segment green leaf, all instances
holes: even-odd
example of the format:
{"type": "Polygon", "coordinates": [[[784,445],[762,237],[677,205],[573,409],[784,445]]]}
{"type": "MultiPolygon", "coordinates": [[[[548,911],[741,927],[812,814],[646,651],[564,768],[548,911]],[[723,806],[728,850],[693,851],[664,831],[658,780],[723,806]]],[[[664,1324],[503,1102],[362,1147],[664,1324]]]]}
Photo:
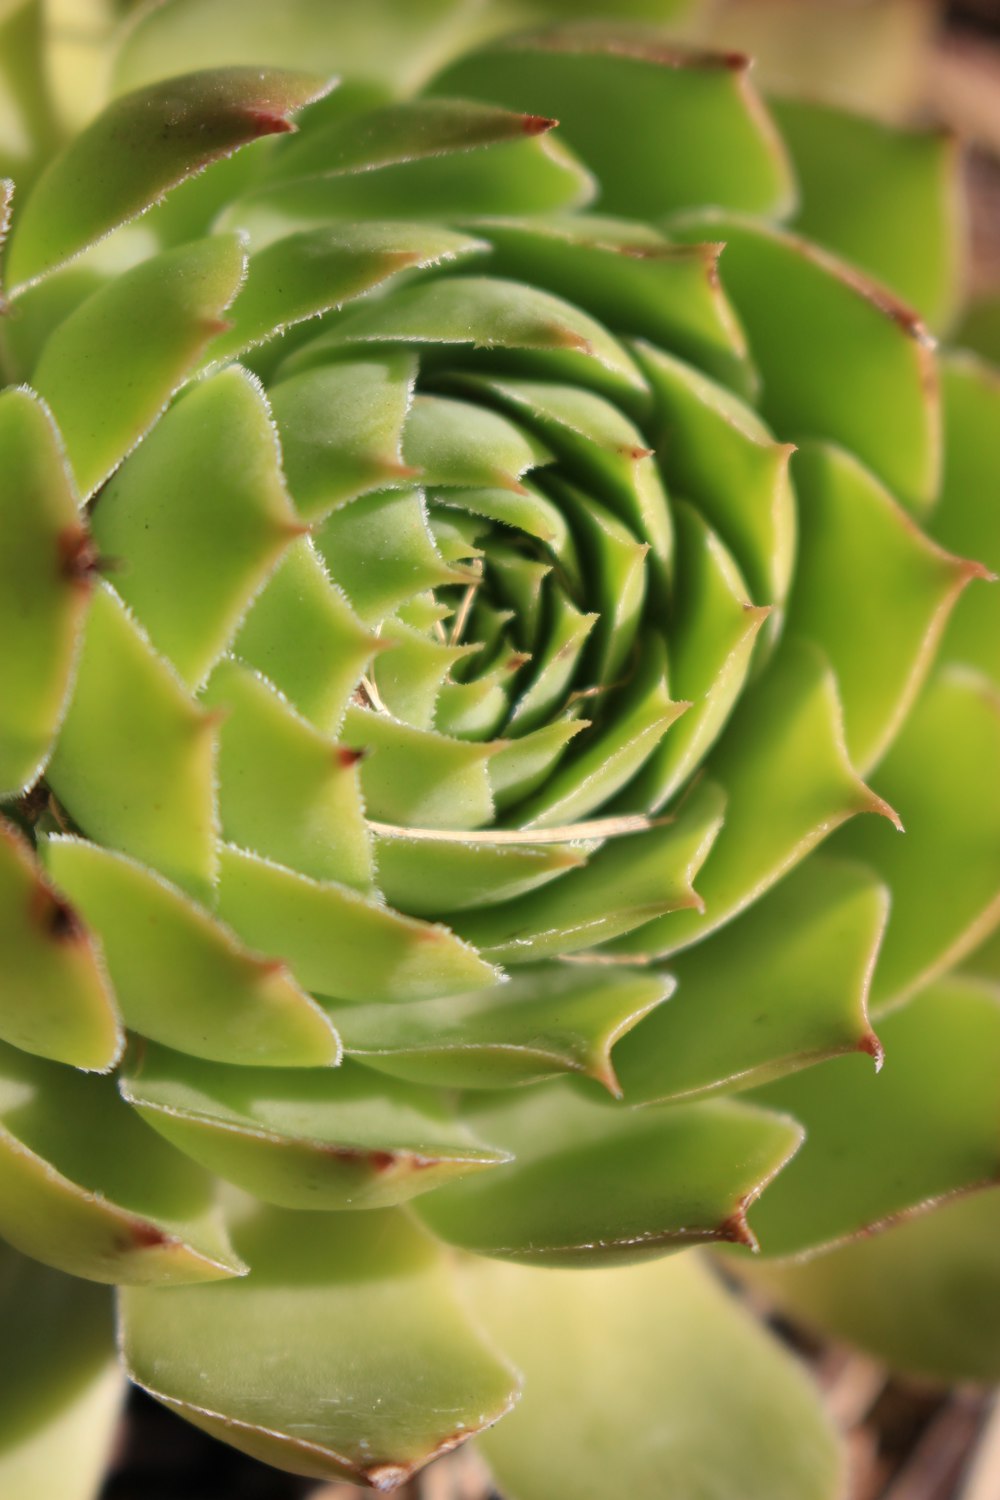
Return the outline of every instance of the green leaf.
{"type": "Polygon", "coordinates": [[[836,848],[871,865],[893,892],[891,917],[873,987],[873,1009],[876,1016],[949,969],[987,937],[1000,918],[1000,734],[1000,699],[995,688],[983,679],[958,667],[944,670],[931,680],[879,771],[879,785],[899,811],[907,833],[898,839],[882,826],[858,824],[839,835],[836,848]]]}
{"type": "Polygon", "coordinates": [[[861,1239],[802,1263],[764,1264],[743,1271],[797,1318],[835,1337],[852,1341],[895,1368],[938,1381],[995,1384],[1000,1378],[1000,1292],[996,1248],[1000,1227],[1000,1189],[960,1197],[892,1227],[878,1235],[861,1239]]]}
{"type": "Polygon", "coordinates": [[[454,923],[457,930],[493,960],[519,964],[592,948],[668,912],[702,906],[692,885],[723,822],[724,797],[717,786],[706,782],[696,790],[670,823],[608,841],[583,869],[572,871],[546,888],[482,910],[460,914],[454,923]]]}
{"type": "Polygon", "coordinates": [[[836,684],[823,657],[810,643],[789,639],[765,675],[746,691],[708,765],[727,795],[724,827],[698,881],[703,908],[668,914],[612,945],[616,954],[667,954],[694,944],[755,901],[835,828],[857,813],[872,812],[896,820],[891,808],[861,781],[846,755],[836,684]]]}
{"type": "Polygon", "coordinates": [[[328,511],[372,489],[378,489],[409,477],[401,454],[401,438],[415,378],[415,360],[406,354],[387,354],[379,358],[361,359],[302,370],[278,381],[269,391],[273,414],[279,430],[286,479],[300,516],[311,522],[322,518],[328,511]]]}
{"type": "Polygon", "coordinates": [[[445,263],[480,249],[480,241],[439,227],[391,222],[329,225],[288,235],[249,256],[246,279],[230,310],[231,327],[220,333],[209,349],[208,358],[214,365],[272,338],[295,325],[351,302],[401,273],[445,263]]]}
{"type": "Polygon", "coordinates": [[[44,765],[65,708],[92,583],[94,556],[87,530],[79,521],[76,497],[59,437],[46,408],[26,389],[6,391],[0,398],[0,531],[5,539],[0,559],[0,705],[0,794],[17,792],[34,781],[44,765]]]}
{"type": "Polygon", "coordinates": [[[333,349],[365,342],[448,347],[449,366],[458,358],[454,345],[486,351],[493,365],[504,352],[531,351],[533,369],[559,371],[633,403],[644,391],[643,381],[625,350],[600,324],[567,302],[538,289],[497,278],[462,276],[416,284],[343,314],[327,337],[333,349]]]}
{"type": "MultiPolygon", "coordinates": [[[[941,362],[945,431],[945,462],[940,501],[931,522],[931,531],[944,545],[980,562],[1000,576],[1000,507],[986,500],[1000,466],[1000,373],[968,355],[949,355],[941,362]]],[[[1000,587],[995,584],[989,588],[975,587],[962,597],[945,635],[941,658],[967,662],[1000,682],[1000,587]]]]}
{"type": "Polygon", "coordinates": [[[139,1034],[195,1055],[233,1063],[288,1067],[321,1067],[339,1060],[339,1039],[321,1009],[293,983],[280,961],[265,959],[245,948],[232,934],[188,897],[133,861],[77,839],[54,837],[44,841],[45,862],[59,883],[73,898],[101,938],[102,953],[127,1025],[139,1034]]]}
{"type": "Polygon", "coordinates": [[[132,1379],[196,1425],[263,1460],[315,1478],[340,1478],[386,1490],[404,1482],[421,1465],[503,1415],[516,1397],[516,1380],[469,1322],[452,1289],[443,1255],[401,1214],[391,1211],[347,1215],[298,1213],[260,1209],[235,1228],[235,1241],[253,1268],[235,1297],[220,1287],[221,1296],[202,1298],[188,1288],[168,1296],[131,1289],[121,1296],[121,1327],[125,1360],[132,1379]]]}
{"type": "Polygon", "coordinates": [[[673,980],[660,974],[590,971],[580,966],[550,964],[522,971],[503,985],[475,995],[414,1003],[404,1007],[358,1006],[335,1012],[348,1052],[381,1073],[423,1083],[462,1088],[496,1088],[533,1083],[571,1071],[589,1076],[616,1094],[619,1090],[610,1051],[619,1040],[673,992],[673,980]]]}
{"type": "Polygon", "coordinates": [[[220,726],[219,807],[224,838],[318,879],[336,880],[366,892],[373,886],[373,862],[360,791],[356,752],[337,745],[296,714],[269,682],[231,659],[218,664],[203,699],[226,714],[220,726]]]}
{"type": "Polygon", "coordinates": [[[488,219],[473,221],[470,227],[489,239],[491,272],[562,294],[622,334],[631,334],[671,349],[719,381],[749,397],[757,385],[741,325],[722,288],[718,270],[719,244],[675,245],[645,223],[579,214],[542,220],[488,219]]]}
{"type": "Polygon", "coordinates": [[[806,1142],[800,1155],[753,1213],[753,1226],[767,1255],[784,1256],[856,1236],[955,1193],[1000,1181],[1000,1146],[996,1126],[996,1081],[1000,1073],[1000,993],[979,981],[952,978],[930,988],[879,1024],[887,1061],[882,1076],[876,1077],[867,1059],[845,1057],[756,1091],[752,1097],[769,1108],[788,1110],[806,1127],[806,1142]]]}
{"type": "Polygon", "coordinates": [[[301,984],[326,996],[353,1001],[402,1001],[460,992],[493,983],[496,972],[468,946],[445,928],[411,919],[333,882],[322,883],[225,845],[222,850],[218,901],[220,914],[247,942],[260,949],[281,954],[301,984]]]}
{"type": "Polygon", "coordinates": [[[50,1495],[65,1500],[94,1500],[108,1469],[126,1387],[115,1356],[111,1303],[106,1291],[38,1265],[4,1246],[0,1251],[0,1329],[4,1348],[17,1356],[4,1360],[0,1391],[0,1483],[5,1500],[46,1500],[50,1495]]]}
{"type": "Polygon", "coordinates": [[[541,107],[558,117],[561,135],[599,179],[601,209],[607,213],[649,219],[686,207],[710,203],[755,213],[782,214],[792,197],[791,176],[780,138],[748,80],[749,62],[739,55],[686,53],[654,33],[638,33],[610,24],[563,28],[540,35],[507,38],[451,64],[433,83],[433,90],[529,110],[541,107]],[[670,149],[670,140],[683,143],[683,149],[670,149]]]}
{"type": "Polygon", "coordinates": [[[948,554],[923,535],[877,480],[844,450],[808,444],[792,460],[799,505],[800,541],[794,588],[788,611],[789,628],[816,641],[826,652],[837,677],[843,708],[846,745],[853,761],[863,773],[877,763],[896,738],[933,659],[950,612],[966,584],[984,572],[979,565],[948,554]]]}
{"type": "Polygon", "coordinates": [[[511,1416],[480,1441],[503,1492],[520,1500],[549,1500],[560,1494],[591,1500],[626,1494],[654,1500],[834,1500],[843,1493],[842,1460],[833,1428],[805,1371],[693,1254],[624,1269],[546,1271],[487,1261],[469,1262],[465,1275],[472,1306],[525,1371],[525,1397],[511,1416]]]}
{"type": "Polygon", "coordinates": [[[517,808],[516,817],[519,826],[537,828],[577,821],[605,803],[635,775],[671,727],[691,705],[671,699],[665,677],[665,651],[658,637],[650,633],[641,644],[639,661],[623,685],[614,711],[606,715],[602,724],[529,802],[517,808]]]}
{"type": "Polygon", "coordinates": [[[0,1038],[28,1052],[84,1069],[106,1071],[117,1062],[123,1043],[123,1035],[112,992],[92,938],[75,911],[52,886],[37,865],[25,840],[0,818],[0,948],[4,952],[3,981],[0,990],[0,1038]]]}
{"type": "Polygon", "coordinates": [[[634,1110],[584,1092],[572,1083],[558,1081],[525,1091],[513,1090],[467,1102],[464,1116],[476,1130],[516,1158],[492,1172],[441,1188],[415,1206],[415,1213],[447,1242],[478,1254],[547,1267],[635,1262],[694,1244],[721,1240],[754,1245],[745,1217],[746,1208],[797,1149],[802,1132],[792,1119],[729,1101],[680,1106],[663,1105],[634,1110]]]}
{"type": "Polygon", "coordinates": [[[959,157],[956,138],[947,130],[901,130],[862,115],[804,100],[780,99],[772,104],[783,139],[790,151],[802,198],[794,223],[800,234],[838,253],[877,278],[906,301],[935,329],[947,326],[956,310],[964,258],[964,227],[958,175],[959,157]]]}
{"type": "Polygon", "coordinates": [[[287,116],[327,91],[316,76],[255,68],[192,72],[114,101],[46,167],[19,217],[8,255],[8,287],[15,292],[52,272],[120,225],[143,213],[175,186],[216,159],[262,136],[292,129],[287,116]]]}
{"type": "Polygon", "coordinates": [[[213,1200],[211,1179],[201,1169],[161,1141],[120,1098],[113,1079],[95,1079],[0,1044],[0,1234],[23,1253],[73,1275],[110,1283],[137,1282],[172,1283],[240,1275],[244,1268],[231,1249],[213,1200]]]}
{"type": "Polygon", "coordinates": [[[241,283],[245,262],[241,242],[234,236],[218,236],[161,253],[114,277],[82,302],[48,337],[32,379],[37,390],[49,404],[60,428],[80,493],[85,498],[94,493],[157,420],[171,398],[195,368],[221,326],[221,316],[241,283]]]}
{"type": "Polygon", "coordinates": [[[506,1161],[505,1153],[491,1149],[451,1114],[442,1096],[403,1082],[388,1084],[353,1064],[309,1073],[273,1068],[236,1070],[157,1049],[147,1050],[121,1083],[123,1097],[168,1141],[215,1173],[263,1201],[285,1208],[319,1210],[366,1210],[394,1205],[456,1178],[506,1161]]]}
{"type": "Polygon", "coordinates": [[[417,395],[407,415],[403,449],[406,463],[420,469],[425,486],[456,486],[489,489],[497,487],[517,493],[522,487],[520,482],[527,470],[551,461],[551,455],[520,426],[483,407],[438,396],[417,395]]]}
{"type": "Polygon", "coordinates": [[[75,687],[48,771],[48,781],[77,824],[91,837],[148,863],[194,895],[203,894],[211,884],[216,866],[216,825],[214,775],[216,720],[193,702],[168,664],[158,656],[113,590],[103,584],[94,592],[75,687]]]}
{"type": "Polygon", "coordinates": [[[617,1047],[614,1064],[627,1102],[634,1104],[754,1085],[845,1051],[870,1051],[879,1063],[882,1051],[867,1018],[867,994],[890,902],[887,890],[863,867],[814,856],[731,924],[724,940],[697,945],[670,962],[678,994],[617,1047]]]}
{"type": "Polygon", "coordinates": [[[342,592],[333,584],[311,539],[305,536],[291,545],[278,567],[249,608],[234,642],[234,652],[277,686],[301,714],[326,733],[335,732],[367,663],[379,646],[378,637],[369,633],[350,607],[342,592]]]}
{"type": "Polygon", "coordinates": [[[653,393],[652,430],[664,479],[673,491],[694,503],[733,556],[758,603],[781,604],[787,594],[794,563],[796,523],[794,496],[788,473],[791,445],[777,442],[752,409],[698,371],[646,343],[638,343],[637,352],[653,393]]]}
{"type": "Polygon", "coordinates": [[[107,554],[128,559],[116,581],[120,593],[158,649],[169,658],[189,687],[197,687],[230,643],[249,604],[283,552],[303,530],[283,481],[278,446],[265,395],[255,377],[237,365],[191,387],[103,491],[94,511],[94,534],[107,554]]]}
{"type": "Polygon", "coordinates": [[[863,274],[802,238],[746,221],[700,216],[672,227],[685,238],[702,240],[707,231],[727,241],[722,264],[723,283],[745,324],[752,354],[762,377],[761,409],[765,420],[792,439],[817,438],[843,445],[869,466],[902,502],[919,514],[926,512],[938,491],[941,452],[938,384],[932,341],[917,316],[863,274]]]}
{"type": "Polygon", "coordinates": [[[427,917],[494,904],[534,890],[586,862],[581,843],[507,842],[478,839],[475,833],[417,832],[375,823],[375,857],[380,888],[392,905],[413,915],[427,917]]]}
{"type": "Polygon", "coordinates": [[[384,714],[351,704],[345,715],[340,738],[347,747],[367,752],[360,765],[361,784],[367,810],[372,817],[396,825],[435,829],[474,829],[492,821],[494,808],[488,762],[498,754],[501,742],[486,744],[455,739],[431,730],[420,730],[384,714]]]}
{"type": "Polygon", "coordinates": [[[637,777],[630,783],[618,802],[639,809],[658,810],[701,762],[718,736],[743,689],[758,635],[769,614],[769,607],[751,605],[744,582],[726,549],[695,509],[683,502],[674,502],[673,511],[677,537],[676,576],[669,629],[671,690],[692,705],[655,749],[637,777]]]}
{"type": "MultiPolygon", "coordinates": [[[[513,115],[462,101],[420,100],[393,108],[414,111],[413,131],[428,130],[426,146],[433,146],[438,123],[434,117],[444,108],[472,115],[471,128],[477,129],[479,114],[501,118],[503,135],[478,144],[490,146],[487,151],[453,147],[436,150],[415,150],[405,160],[340,167],[322,173],[271,182],[235,201],[221,219],[227,227],[247,227],[254,247],[292,229],[329,224],[331,220],[361,221],[386,218],[450,220],[505,212],[526,214],[558,212],[589,202],[595,192],[593,178],[559,137],[547,134],[554,122],[539,116],[513,115]],[[514,122],[518,134],[513,137],[508,121],[514,122]]],[[[364,151],[370,116],[350,121],[357,152],[364,151]]],[[[298,167],[279,161],[280,170],[295,173],[298,167]]],[[[304,145],[322,149],[314,138],[304,145]]],[[[376,121],[373,134],[380,134],[380,123],[376,121]]]]}

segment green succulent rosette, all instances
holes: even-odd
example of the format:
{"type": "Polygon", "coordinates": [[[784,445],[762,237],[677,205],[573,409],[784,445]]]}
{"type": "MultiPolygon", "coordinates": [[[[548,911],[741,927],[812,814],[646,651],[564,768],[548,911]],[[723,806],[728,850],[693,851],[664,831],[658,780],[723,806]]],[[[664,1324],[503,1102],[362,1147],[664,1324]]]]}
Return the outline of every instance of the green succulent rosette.
{"type": "Polygon", "coordinates": [[[274,1465],[387,1490],[478,1433],[503,1493],[832,1500],[842,1479],[835,1438],[804,1376],[691,1247],[763,1251],[778,1294],[842,1329],[858,1256],[883,1259],[883,1297],[847,1331],[911,1365],[995,1379],[998,1270],[984,1255],[998,1195],[983,1191],[870,1243],[869,1230],[1000,1181],[996,964],[1000,839],[997,598],[975,580],[997,565],[1000,383],[976,356],[936,354],[933,334],[953,317],[960,248],[950,143],[796,103],[765,109],[739,55],[680,51],[658,33],[588,25],[494,38],[506,16],[454,3],[283,6],[224,0],[170,0],[131,13],[30,4],[5,7],[0,162],[9,173],[0,437],[0,935],[0,1316],[15,1360],[0,1359],[0,1488],[6,1498],[92,1495],[119,1399],[107,1285],[116,1283],[120,1361],[130,1377],[188,1419],[274,1465]],[[948,1302],[959,1255],[977,1266],[977,1298],[948,1302]],[[913,1286],[932,1309],[922,1324],[904,1316],[913,1286]]]}

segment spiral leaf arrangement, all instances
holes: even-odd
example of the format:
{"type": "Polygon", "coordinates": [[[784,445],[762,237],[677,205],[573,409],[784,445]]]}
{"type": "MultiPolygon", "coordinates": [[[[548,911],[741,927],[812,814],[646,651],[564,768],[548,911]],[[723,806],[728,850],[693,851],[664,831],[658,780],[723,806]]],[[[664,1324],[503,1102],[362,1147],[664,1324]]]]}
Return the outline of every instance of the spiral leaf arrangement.
{"type": "MultiPolygon", "coordinates": [[[[684,53],[653,33],[582,25],[462,46],[460,7],[293,5],[294,62],[346,70],[342,86],[275,64],[266,4],[167,0],[116,33],[107,102],[64,88],[69,41],[23,6],[2,23],[49,93],[10,90],[11,137],[0,436],[0,936],[0,1271],[7,1326],[31,1338],[36,1365],[1,1374],[0,1467],[5,1496],[89,1496],[119,1389],[108,1369],[107,1283],[116,1283],[122,1360],[131,1377],[198,1425],[281,1467],[387,1489],[520,1404],[483,1442],[510,1496],[633,1494],[819,1500],[837,1491],[837,1448],[804,1378],[696,1257],[662,1257],[714,1241],[785,1258],[848,1241],[931,1202],[997,1182],[1000,1021],[987,942],[1000,909],[998,601],[974,581],[995,564],[1000,385],[972,356],[937,357],[930,332],[952,316],[958,248],[950,144],[799,104],[764,109],[739,55],[684,53]],[[423,57],[421,87],[386,82],[423,57]]],[[[853,1253],[889,1255],[888,1295],[850,1331],[898,1342],[892,1245],[924,1268],[991,1233],[995,1194],[959,1204],[976,1222],[925,1252],[893,1234],[766,1277],[838,1327],[853,1253]]],[[[996,1374],[965,1317],[960,1373],[996,1374]]]]}

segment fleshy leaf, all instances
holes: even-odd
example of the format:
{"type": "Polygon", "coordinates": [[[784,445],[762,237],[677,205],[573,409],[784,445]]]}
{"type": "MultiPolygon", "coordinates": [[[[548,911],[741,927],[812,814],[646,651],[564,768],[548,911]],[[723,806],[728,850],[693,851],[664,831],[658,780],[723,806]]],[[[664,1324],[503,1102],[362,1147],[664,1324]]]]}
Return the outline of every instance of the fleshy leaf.
{"type": "Polygon", "coordinates": [[[798,1264],[765,1263],[742,1269],[791,1315],[836,1337],[855,1343],[895,1368],[940,1381],[994,1384],[1000,1379],[1000,1279],[996,1251],[1000,1227],[1000,1190],[993,1188],[938,1205],[932,1211],[798,1264]]]}
{"type": "Polygon", "coordinates": [[[474,829],[492,821],[493,807],[488,761],[498,753],[498,745],[455,739],[431,730],[419,730],[388,715],[351,704],[345,714],[340,738],[347,747],[367,752],[360,765],[361,783],[367,809],[373,818],[398,825],[463,830],[474,829]]]}
{"type": "Polygon", "coordinates": [[[114,1080],[93,1078],[1,1045],[0,1062],[0,1234],[22,1252],[73,1275],[111,1283],[136,1282],[172,1283],[240,1275],[244,1268],[231,1249],[213,1200],[211,1179],[201,1169],[159,1139],[120,1098],[114,1080]]]}
{"type": "Polygon", "coordinates": [[[122,1082],[123,1096],[155,1130],[196,1161],[263,1201],[285,1208],[319,1210],[366,1210],[393,1205],[457,1177],[504,1162],[507,1155],[484,1144],[449,1111],[442,1096],[406,1083],[387,1083],[354,1064],[308,1073],[271,1068],[235,1070],[157,1049],[148,1049],[122,1082]]]}
{"type": "Polygon", "coordinates": [[[984,571],[979,564],[947,554],[922,534],[875,478],[843,450],[808,444],[792,460],[799,505],[800,537],[794,589],[788,612],[789,628],[817,641],[826,652],[837,677],[843,708],[846,743],[853,762],[863,772],[876,763],[895,739],[932,660],[950,611],[965,585],[984,571]]]}
{"type": "Polygon", "coordinates": [[[95,592],[88,621],[76,685],[47,774],[51,785],[78,825],[90,836],[145,861],[194,894],[204,893],[212,881],[216,862],[214,767],[215,720],[190,699],[178,677],[156,653],[112,590],[104,584],[95,592]]]}
{"type": "Polygon", "coordinates": [[[358,780],[357,753],[334,743],[294,712],[266,680],[231,659],[219,664],[202,699],[226,714],[220,726],[219,777],[220,816],[224,838],[315,878],[337,880],[366,892],[373,887],[373,864],[358,780]]]}
{"type": "Polygon", "coordinates": [[[126,1364],[133,1379],[190,1421],[260,1459],[315,1478],[341,1478],[379,1490],[394,1489],[423,1464],[501,1417],[516,1398],[517,1382],[469,1322],[453,1293],[443,1256],[404,1216],[391,1210],[349,1215],[296,1213],[259,1209],[234,1229],[234,1241],[253,1267],[236,1296],[199,1297],[189,1288],[169,1296],[130,1288],[121,1299],[121,1331],[126,1364]]]}
{"type": "Polygon", "coordinates": [[[737,54],[684,52],[656,34],[642,34],[610,24],[562,28],[535,36],[507,38],[453,63],[434,82],[433,91],[483,99],[518,109],[544,108],[559,118],[560,134],[600,180],[602,211],[648,219],[683,208],[709,203],[752,212],[779,214],[787,209],[792,192],[789,168],[778,133],[748,81],[749,61],[737,54]],[[685,149],[665,149],[665,131],[685,149]]]}
{"type": "Polygon", "coordinates": [[[45,407],[26,390],[9,390],[0,397],[0,532],[5,540],[0,558],[0,705],[0,794],[19,791],[35,779],[47,757],[65,707],[91,587],[95,557],[88,532],[79,519],[76,498],[57,433],[45,407]]]}
{"type": "Polygon", "coordinates": [[[627,1494],[660,1500],[837,1500],[843,1485],[840,1448],[818,1396],[804,1370],[693,1254],[641,1266],[536,1273],[533,1268],[483,1261],[469,1262],[465,1274],[471,1304],[525,1372],[525,1399],[512,1414],[480,1443],[503,1491],[522,1500],[550,1500],[560,1493],[587,1500],[627,1494]]]}
{"type": "Polygon", "coordinates": [[[321,1009],[293,983],[281,964],[248,951],[230,932],[181,892],[133,861],[77,839],[49,838],[44,846],[47,867],[80,908],[101,938],[103,954],[126,1024],[141,1035],[193,1054],[232,1063],[290,1067],[320,1067],[338,1061],[339,1040],[321,1009]]]}
{"type": "Polygon", "coordinates": [[[768,1107],[791,1111],[807,1130],[803,1151],[751,1216],[764,1253],[780,1257],[854,1237],[953,1194],[1000,1182],[1000,1146],[996,1126],[996,1084],[1000,1071],[1000,993],[978,981],[952,978],[922,992],[912,1003],[879,1023],[887,1060],[882,1076],[876,1077],[867,1058],[849,1056],[765,1087],[751,1096],[768,1107]]]}
{"type": "MultiPolygon", "coordinates": [[[[932,533],[946,546],[980,562],[1000,576],[1000,508],[993,493],[1000,467],[1000,374],[990,366],[966,355],[947,356],[941,363],[945,430],[945,462],[940,501],[931,522],[932,533]]],[[[942,646],[942,659],[968,662],[1000,682],[1000,584],[970,589],[959,602],[942,646]]]]}
{"type": "Polygon", "coordinates": [[[493,960],[519,964],[590,948],[637,928],[666,912],[702,907],[692,885],[723,822],[724,796],[717,786],[705,782],[695,790],[672,823],[609,841],[581,870],[569,872],[558,881],[542,889],[480,911],[459,914],[454,927],[493,960]]]}
{"type": "Polygon", "coordinates": [[[784,99],[772,104],[781,133],[790,151],[802,198],[794,221],[797,231],[869,272],[914,307],[935,330],[951,322],[960,288],[963,253],[963,220],[958,177],[959,160],[956,139],[944,130],[904,131],[858,114],[799,99],[784,99]]]}
{"type": "Polygon", "coordinates": [[[519,1086],[573,1071],[588,1075],[612,1091],[618,1088],[611,1056],[612,1046],[673,992],[670,977],[626,970],[611,973],[574,966],[547,965],[521,972],[505,984],[477,995],[414,1003],[404,1007],[358,1006],[335,1012],[348,1052],[379,1072],[415,1081],[464,1088],[519,1086]]]}
{"type": "Polygon", "coordinates": [[[368,632],[334,584],[310,538],[303,537],[291,545],[279,566],[247,612],[234,643],[234,653],[261,672],[285,694],[297,710],[324,732],[334,732],[342,719],[349,700],[365,668],[379,644],[377,637],[368,632]]]}
{"type": "Polygon", "coordinates": [[[508,843],[477,839],[475,832],[449,834],[447,830],[417,831],[378,823],[375,827],[375,854],[379,887],[392,904],[414,916],[432,916],[495,904],[534,890],[586,862],[583,850],[572,843],[508,843]],[[430,839],[428,832],[441,835],[430,839]]]}
{"type": "Polygon", "coordinates": [[[490,1142],[511,1152],[515,1159],[492,1172],[444,1187],[415,1205],[415,1211],[444,1241],[481,1255],[555,1267],[635,1261],[711,1240],[754,1245],[744,1211],[799,1146],[801,1131],[792,1119],[729,1101],[632,1109],[580,1092],[575,1084],[560,1081],[467,1102],[465,1119],[490,1142]]]}
{"type": "Polygon", "coordinates": [[[400,445],[415,376],[415,360],[404,354],[387,354],[377,359],[355,360],[302,370],[279,381],[270,390],[271,407],[279,429],[286,478],[300,516],[311,522],[359,494],[388,485],[405,474],[400,445]]]}
{"type": "Polygon", "coordinates": [[[878,784],[899,811],[907,833],[898,839],[885,826],[865,820],[839,834],[836,848],[872,866],[892,891],[892,911],[871,997],[875,1016],[952,967],[1000,922],[1000,705],[996,689],[982,678],[953,667],[932,679],[879,770],[878,784]]]}
{"type": "Polygon", "coordinates": [[[0,819],[0,949],[3,953],[3,981],[0,985],[0,1038],[16,1047],[78,1068],[105,1071],[116,1063],[124,1041],[114,999],[91,935],[74,910],[46,879],[26,844],[10,825],[0,819]]]}
{"type": "Polygon", "coordinates": [[[20,215],[8,254],[8,286],[16,291],[48,274],[123,223],[143,213],[172,188],[213,161],[260,137],[290,130],[289,114],[326,92],[327,86],[315,76],[257,68],[210,70],[172,79],[116,100],[47,166],[20,215]]]}
{"type": "Polygon", "coordinates": [[[719,244],[674,245],[646,224],[581,215],[541,220],[489,219],[472,223],[489,241],[491,271],[564,295],[619,331],[668,347],[716,379],[748,396],[756,383],[742,328],[722,289],[718,272],[719,244]]]}
{"type": "Polygon", "coordinates": [[[439,994],[458,993],[494,982],[496,972],[467,945],[442,926],[432,925],[404,916],[339,884],[319,882],[226,845],[222,850],[219,895],[219,912],[247,942],[266,952],[279,954],[302,985],[329,997],[359,1001],[420,999],[439,994]]]}
{"type": "Polygon", "coordinates": [[[725,825],[698,881],[704,910],[677,912],[658,919],[613,945],[617,953],[664,955],[685,948],[735,916],[763,893],[840,823],[860,812],[880,813],[894,820],[892,810],[861,781],[846,755],[835,681],[821,654],[807,642],[791,639],[760,680],[747,691],[708,764],[727,796],[725,825]]]}
{"type": "Polygon", "coordinates": [[[617,1047],[614,1064],[627,1102],[632,1104],[753,1085],[844,1051],[861,1050],[882,1057],[866,1013],[867,992],[888,909],[888,892],[863,867],[813,857],[730,925],[724,941],[697,945],[670,962],[679,989],[671,1001],[617,1047]]]}
{"type": "Polygon", "coordinates": [[[236,236],[220,236],[179,247],[143,261],[93,292],[56,329],[46,342],[32,381],[56,416],[81,496],[90,496],[145,434],[195,367],[220,326],[220,317],[240,285],[244,271],[244,253],[236,236]]]}
{"type": "Polygon", "coordinates": [[[919,514],[926,512],[938,489],[941,451],[938,382],[931,340],[916,314],[858,271],[804,239],[744,220],[726,222],[707,215],[672,227],[686,238],[700,240],[708,233],[727,242],[722,264],[723,283],[746,327],[752,354],[762,377],[762,412],[765,419],[794,440],[813,437],[844,445],[872,469],[898,498],[919,514]]]}
{"type": "Polygon", "coordinates": [[[63,1500],[94,1500],[108,1467],[126,1387],[115,1357],[112,1308],[108,1292],[32,1262],[6,1246],[0,1249],[0,1334],[5,1350],[17,1353],[3,1362],[0,1390],[0,1488],[6,1500],[46,1500],[49,1495],[63,1500]]]}
{"type": "Polygon", "coordinates": [[[327,226],[290,235],[249,256],[246,280],[228,314],[232,326],[221,333],[209,349],[209,360],[219,363],[271,338],[293,326],[352,301],[404,271],[434,266],[478,250],[481,242],[437,226],[415,225],[389,221],[327,226]]]}
{"type": "Polygon", "coordinates": [[[197,686],[229,644],[246,609],[286,547],[302,530],[282,477],[279,450],[265,395],[254,377],[237,365],[199,383],[183,396],[103,491],[94,511],[94,533],[106,554],[128,560],[116,582],[120,593],[158,649],[169,658],[189,687],[197,686]]]}

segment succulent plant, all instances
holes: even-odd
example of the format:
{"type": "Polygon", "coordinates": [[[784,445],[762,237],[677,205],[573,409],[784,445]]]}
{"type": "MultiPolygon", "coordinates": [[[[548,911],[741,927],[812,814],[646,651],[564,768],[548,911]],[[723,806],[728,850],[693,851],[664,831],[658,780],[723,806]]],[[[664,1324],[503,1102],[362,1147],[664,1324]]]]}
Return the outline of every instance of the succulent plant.
{"type": "Polygon", "coordinates": [[[437,1455],[478,1434],[503,1493],[522,1500],[624,1493],[681,1500],[833,1500],[842,1481],[836,1439],[806,1378],[694,1247],[724,1246],[742,1274],[758,1246],[777,1296],[914,1367],[997,1378],[996,1191],[965,1195],[999,1181],[996,953],[1000,844],[997,598],[975,580],[997,563],[1000,383],[978,359],[934,351],[955,310],[960,250],[951,143],[806,105],[761,103],[739,55],[681,52],[657,33],[586,25],[496,39],[508,15],[455,4],[296,0],[276,21],[264,0],[170,0],[135,11],[16,3],[3,9],[0,162],[10,174],[0,406],[0,935],[1,1490],[5,1500],[92,1495],[119,1398],[107,1284],[116,1284],[120,1361],[130,1377],[194,1423],[288,1470],[390,1489],[437,1455]],[[878,1302],[853,1296],[855,1256],[881,1266],[878,1302]],[[858,1236],[952,1196],[958,1202],[872,1242],[858,1236]]]}

